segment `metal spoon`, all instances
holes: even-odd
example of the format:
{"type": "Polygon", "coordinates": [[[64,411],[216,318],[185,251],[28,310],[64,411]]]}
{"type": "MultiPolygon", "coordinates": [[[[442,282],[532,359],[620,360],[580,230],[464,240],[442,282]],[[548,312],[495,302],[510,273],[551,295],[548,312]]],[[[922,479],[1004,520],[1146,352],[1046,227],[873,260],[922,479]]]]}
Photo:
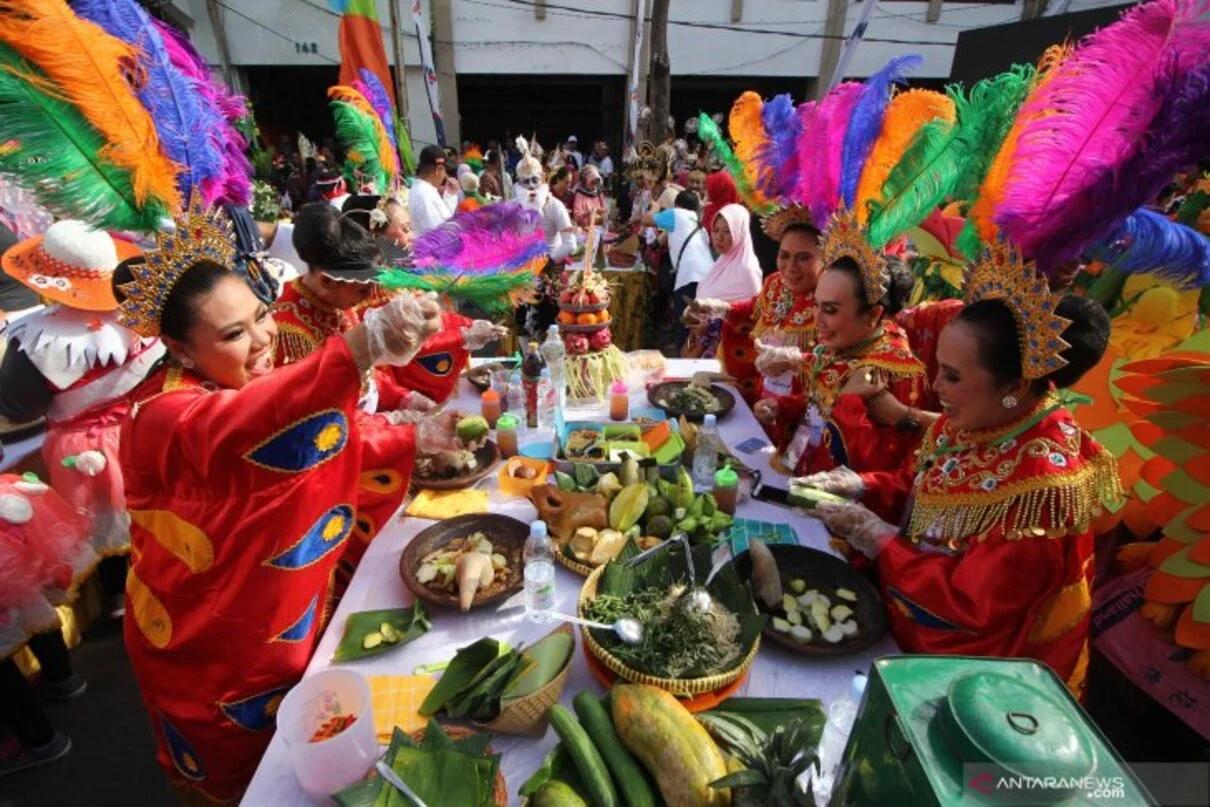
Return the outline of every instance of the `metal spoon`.
{"type": "Polygon", "coordinates": [[[694,588],[689,596],[688,609],[702,613],[709,612],[713,604],[713,598],[708,591],[708,587],[718,572],[733,560],[733,552],[728,541],[727,557],[722,558],[713,565],[702,585],[694,588]]]}
{"type": "Polygon", "coordinates": [[[620,638],[623,643],[630,645],[638,645],[643,641],[644,631],[643,625],[636,619],[629,617],[622,617],[612,624],[603,623],[584,619],[574,616],[551,611],[545,613],[551,618],[587,627],[613,631],[620,638]]]}
{"type": "Polygon", "coordinates": [[[380,759],[376,763],[376,768],[380,775],[392,786],[398,790],[418,807],[429,807],[385,762],[380,759]]]}

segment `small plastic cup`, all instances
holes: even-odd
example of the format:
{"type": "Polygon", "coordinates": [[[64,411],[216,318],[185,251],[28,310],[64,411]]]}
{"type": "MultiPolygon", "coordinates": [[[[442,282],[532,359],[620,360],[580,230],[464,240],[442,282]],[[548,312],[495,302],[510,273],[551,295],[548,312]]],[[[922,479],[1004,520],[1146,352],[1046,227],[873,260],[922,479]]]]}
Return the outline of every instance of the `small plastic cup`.
{"type": "Polygon", "coordinates": [[[312,798],[324,798],[363,779],[380,755],[374,724],[370,685],[360,674],[347,669],[331,668],[304,679],[286,694],[278,711],[277,722],[303,790],[312,798]],[[342,731],[324,740],[311,741],[317,731],[329,718],[351,714],[355,720],[342,731]]]}

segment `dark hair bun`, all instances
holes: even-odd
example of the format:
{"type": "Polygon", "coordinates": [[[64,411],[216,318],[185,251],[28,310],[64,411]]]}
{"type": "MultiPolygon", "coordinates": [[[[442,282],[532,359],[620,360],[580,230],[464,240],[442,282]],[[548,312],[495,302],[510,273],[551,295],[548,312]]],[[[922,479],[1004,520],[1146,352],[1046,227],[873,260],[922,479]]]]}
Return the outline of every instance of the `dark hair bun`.
{"type": "Polygon", "coordinates": [[[1070,387],[1079,381],[1082,376],[1098,364],[1108,347],[1111,324],[1110,318],[1102,305],[1098,302],[1089,298],[1072,295],[1063,296],[1055,312],[1071,322],[1063,331],[1062,338],[1070,345],[1061,354],[1067,361],[1066,365],[1048,375],[1045,379],[1061,388],[1070,387]]]}
{"type": "Polygon", "coordinates": [[[350,216],[340,214],[326,201],[305,204],[296,216],[292,242],[301,259],[310,267],[371,272],[381,256],[381,251],[373,236],[350,216]]]}
{"type": "Polygon", "coordinates": [[[892,317],[901,311],[907,304],[915,284],[915,277],[906,262],[895,256],[886,256],[888,280],[886,293],[881,302],[884,309],[884,315],[892,317]]]}

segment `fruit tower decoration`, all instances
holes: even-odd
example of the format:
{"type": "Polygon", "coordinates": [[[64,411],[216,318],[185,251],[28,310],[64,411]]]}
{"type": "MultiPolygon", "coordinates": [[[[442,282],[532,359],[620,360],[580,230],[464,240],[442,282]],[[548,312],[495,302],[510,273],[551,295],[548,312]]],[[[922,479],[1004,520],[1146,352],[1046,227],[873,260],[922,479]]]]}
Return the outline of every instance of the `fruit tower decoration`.
{"type": "Polygon", "coordinates": [[[625,374],[624,354],[612,343],[609,312],[610,294],[607,280],[591,267],[595,248],[596,228],[591,228],[586,246],[584,264],[580,270],[566,273],[558,294],[559,313],[557,320],[567,353],[566,368],[569,397],[574,400],[603,399],[611,382],[625,374]]]}

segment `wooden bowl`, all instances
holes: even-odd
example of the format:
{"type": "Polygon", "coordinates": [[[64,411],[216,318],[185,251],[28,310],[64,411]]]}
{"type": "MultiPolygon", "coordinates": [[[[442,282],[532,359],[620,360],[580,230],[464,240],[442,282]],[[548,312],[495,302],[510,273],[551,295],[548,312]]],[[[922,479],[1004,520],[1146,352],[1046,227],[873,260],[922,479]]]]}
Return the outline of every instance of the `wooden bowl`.
{"type": "Polygon", "coordinates": [[[472,471],[456,477],[444,478],[430,478],[414,475],[412,481],[413,487],[435,490],[454,490],[470,487],[490,474],[501,457],[498,447],[495,443],[489,440],[479,449],[475,452],[476,468],[472,471]]]}
{"type": "MultiPolygon", "coordinates": [[[[846,588],[856,593],[859,599],[853,603],[844,603],[852,608],[859,627],[858,632],[833,645],[823,640],[803,642],[788,634],[775,630],[769,621],[763,631],[764,637],[799,654],[809,656],[844,656],[864,650],[878,641],[887,631],[887,617],[884,603],[875,586],[864,576],[851,567],[844,559],[820,550],[800,545],[774,544],[768,546],[776,562],[785,591],[790,594],[789,580],[802,578],[809,590],[813,588],[846,588]]],[[[745,580],[751,575],[751,559],[748,552],[744,552],[735,559],[736,572],[745,580]]],[[[765,613],[770,613],[758,599],[757,606],[765,613]]]]}
{"type": "Polygon", "coordinates": [[[416,574],[423,558],[454,540],[481,531],[493,545],[494,550],[506,556],[508,573],[502,581],[494,581],[492,586],[478,591],[472,603],[472,609],[500,601],[521,590],[523,583],[523,548],[529,533],[529,525],[512,518],[496,514],[468,514],[441,521],[418,533],[407,545],[401,555],[399,569],[403,581],[416,597],[436,606],[459,609],[457,590],[446,592],[417,581],[416,574]]]}

